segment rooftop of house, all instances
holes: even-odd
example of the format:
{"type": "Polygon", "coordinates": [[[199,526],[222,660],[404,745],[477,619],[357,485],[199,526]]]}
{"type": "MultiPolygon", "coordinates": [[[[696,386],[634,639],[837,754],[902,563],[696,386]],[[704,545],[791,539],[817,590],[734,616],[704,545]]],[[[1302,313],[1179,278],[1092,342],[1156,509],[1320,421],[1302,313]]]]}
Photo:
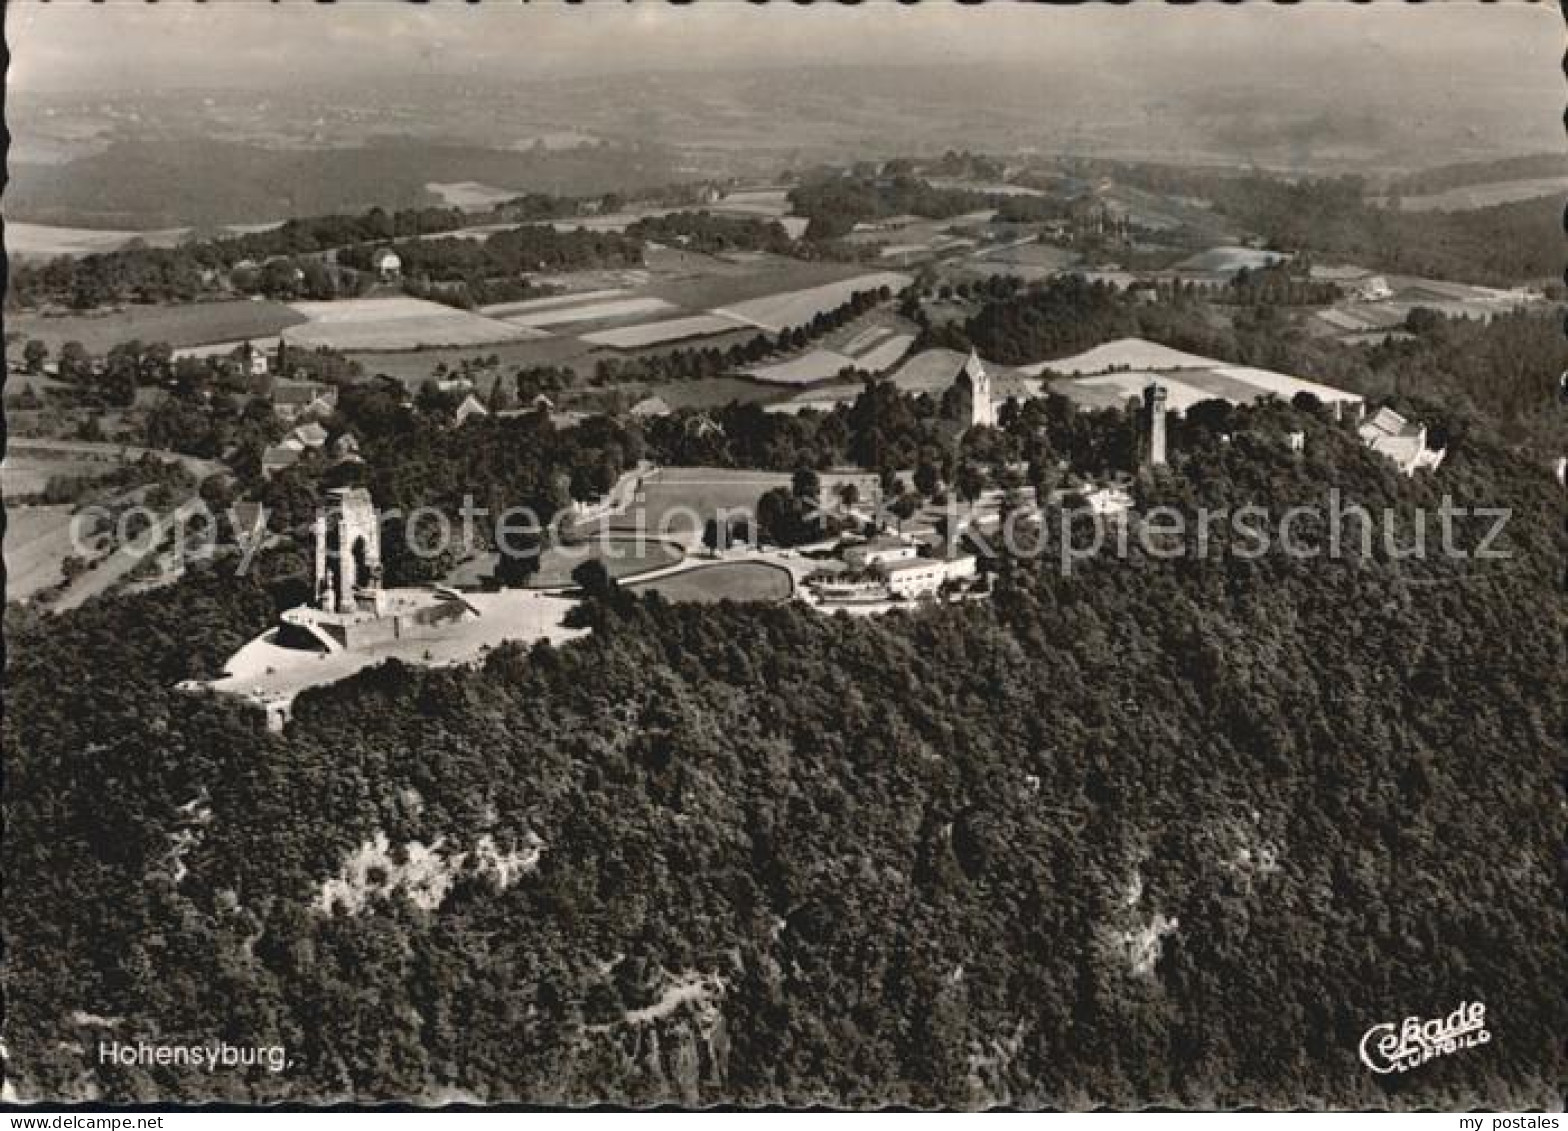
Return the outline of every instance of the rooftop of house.
{"type": "Polygon", "coordinates": [[[327,430],[320,423],[312,422],[296,427],[289,435],[289,439],[295,440],[309,447],[318,447],[325,443],[328,436],[327,430]]]}
{"type": "Polygon", "coordinates": [[[1414,426],[1403,416],[1388,406],[1383,406],[1360,426],[1360,431],[1364,438],[1370,438],[1376,435],[1396,437],[1415,432],[1420,426],[1414,426]]]}
{"type": "Polygon", "coordinates": [[[334,403],[337,396],[337,388],[328,384],[288,379],[274,381],[271,394],[274,404],[307,406],[320,398],[334,403]]]}

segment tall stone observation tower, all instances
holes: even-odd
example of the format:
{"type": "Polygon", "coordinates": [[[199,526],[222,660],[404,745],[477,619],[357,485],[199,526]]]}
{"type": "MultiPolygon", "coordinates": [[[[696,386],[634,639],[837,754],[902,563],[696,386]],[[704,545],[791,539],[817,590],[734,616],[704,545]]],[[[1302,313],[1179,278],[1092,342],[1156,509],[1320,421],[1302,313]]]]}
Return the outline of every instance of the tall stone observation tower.
{"type": "Polygon", "coordinates": [[[330,613],[380,612],[382,603],[382,567],[377,515],[369,493],[364,488],[344,488],[330,490],[327,511],[318,515],[314,523],[316,607],[330,613]]]}
{"type": "Polygon", "coordinates": [[[1157,467],[1166,465],[1166,410],[1167,390],[1159,383],[1151,383],[1144,390],[1144,431],[1146,438],[1143,463],[1145,467],[1157,467]]]}
{"type": "Polygon", "coordinates": [[[961,372],[967,380],[969,388],[969,427],[994,427],[997,422],[996,412],[994,403],[991,377],[986,371],[976,351],[972,350],[961,372]]]}

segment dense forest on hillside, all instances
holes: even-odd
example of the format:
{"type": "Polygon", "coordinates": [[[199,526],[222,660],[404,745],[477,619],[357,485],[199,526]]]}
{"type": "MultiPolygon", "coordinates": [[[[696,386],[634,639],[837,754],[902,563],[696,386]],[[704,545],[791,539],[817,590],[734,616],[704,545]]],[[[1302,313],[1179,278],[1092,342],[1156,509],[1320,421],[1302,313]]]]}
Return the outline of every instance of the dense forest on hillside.
{"type": "MultiPolygon", "coordinates": [[[[87,309],[110,303],[186,301],[227,291],[234,285],[233,269],[244,262],[261,266],[248,292],[335,290],[333,282],[312,280],[311,274],[326,275],[326,260],[372,275],[374,252],[393,244],[410,274],[421,271],[441,280],[473,278],[476,283],[494,275],[549,268],[593,266],[600,262],[640,262],[640,245],[613,233],[559,232],[546,225],[524,224],[482,240],[428,237],[487,222],[539,219],[558,214],[575,214],[582,201],[533,193],[480,216],[453,208],[420,208],[389,211],[378,206],[357,214],[333,214],[291,220],[258,232],[201,237],[193,233],[177,247],[149,247],[137,240],[116,251],[16,264],[5,296],[8,308],[23,309],[52,304],[87,309]],[[307,275],[302,284],[290,277],[297,266],[307,275]],[[280,272],[269,286],[269,267],[280,272]]],[[[336,293],[318,293],[308,297],[333,298],[336,293]]]]}
{"type": "Polygon", "coordinates": [[[788,193],[794,215],[808,217],[810,224],[805,238],[815,241],[829,240],[848,234],[857,222],[910,214],[939,220],[986,208],[994,204],[994,198],[984,193],[956,189],[938,188],[906,171],[887,176],[863,175],[845,171],[830,170],[805,177],[788,193]]]}
{"type": "Polygon", "coordinates": [[[764,251],[782,255],[794,254],[797,249],[783,225],[776,220],[757,217],[723,215],[700,210],[678,212],[643,218],[628,226],[625,236],[637,240],[679,245],[688,250],[709,254],[719,254],[735,250],[764,251]]]}
{"type": "Polygon", "coordinates": [[[957,345],[973,344],[986,357],[1009,365],[1071,355],[1117,337],[1138,336],[1202,356],[1289,373],[1374,397],[1412,396],[1485,417],[1505,438],[1549,459],[1568,451],[1568,420],[1555,407],[1557,377],[1568,367],[1568,351],[1559,314],[1545,308],[1502,314],[1487,322],[1429,316],[1414,321],[1415,336],[1363,350],[1308,333],[1297,319],[1274,307],[1241,308],[1226,322],[1209,316],[1198,293],[1165,291],[1156,302],[1141,301],[1106,285],[1071,276],[991,297],[965,325],[957,345]]]}
{"type": "Polygon", "coordinates": [[[1561,201],[1546,198],[1460,211],[1406,213],[1373,205],[1367,184],[1360,177],[1306,178],[1292,181],[1268,175],[1161,165],[1087,161],[1078,163],[1083,176],[1110,176],[1151,192],[1203,199],[1215,210],[1278,249],[1316,253],[1319,258],[1354,263],[1378,270],[1504,287],[1561,279],[1561,201]]]}
{"type": "Polygon", "coordinates": [[[1546,178],[1568,174],[1568,165],[1559,151],[1474,162],[1453,163],[1420,170],[1392,180],[1388,186],[1388,192],[1406,195],[1433,194],[1456,188],[1515,180],[1546,178]]]}
{"type": "Polygon", "coordinates": [[[589,639],[560,648],[501,648],[478,670],[417,670],[390,664],[303,698],[285,735],[239,704],[172,691],[267,622],[275,606],[261,579],[195,575],[171,588],[48,618],[8,610],[5,836],[8,1077],[24,1095],[241,1099],[429,1097],[579,1102],[1262,1106],[1424,1104],[1516,1109],[1561,1098],[1565,961],[1556,810],[1567,716],[1559,488],[1477,425],[1456,433],[1439,477],[1407,481],[1328,420],[1312,422],[1305,458],[1267,442],[1204,447],[1141,487],[1145,502],[1255,499],[1275,510],[1337,484],[1369,509],[1456,503],[1514,507],[1510,563],[1361,559],[1095,560],[1064,575],[1053,560],[999,559],[993,601],[871,619],[822,616],[797,606],[678,606],[611,593],[588,607],[589,639]],[[1364,1072],[1355,1048],[1372,1024],[1447,1013],[1462,1001],[1484,1001],[1494,1040],[1394,1078],[1364,1072]],[[280,1074],[97,1066],[95,1043],[156,1033],[285,1045],[293,1062],[280,1074]]]}
{"type": "Polygon", "coordinates": [[[184,226],[266,222],[370,207],[409,208],[437,203],[427,184],[467,181],[561,195],[585,196],[663,186],[681,179],[672,153],[655,145],[606,145],[557,150],[490,149],[393,138],[353,148],[277,149],[191,137],[125,139],[100,152],[59,165],[13,165],[6,192],[8,216],[40,223],[139,230],[184,226]]]}

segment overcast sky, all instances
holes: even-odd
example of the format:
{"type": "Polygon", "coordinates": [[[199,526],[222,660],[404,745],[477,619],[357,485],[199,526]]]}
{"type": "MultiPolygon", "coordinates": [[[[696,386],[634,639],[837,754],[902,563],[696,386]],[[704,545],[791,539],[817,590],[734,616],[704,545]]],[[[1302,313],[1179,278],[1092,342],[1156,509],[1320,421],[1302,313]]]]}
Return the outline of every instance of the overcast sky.
{"type": "Polygon", "coordinates": [[[1238,78],[1424,74],[1470,84],[1540,85],[1543,94],[1561,101],[1562,19],[1553,5],[1351,5],[1315,0],[1290,9],[1266,5],[1171,7],[1143,2],[1130,9],[1040,7],[998,0],[977,9],[934,0],[910,8],[879,0],[850,9],[821,3],[807,9],[780,2],[758,7],[732,0],[702,0],[688,8],[655,1],[590,0],[582,6],[492,0],[476,6],[441,0],[428,5],[399,7],[384,0],[345,0],[333,5],[235,0],[89,3],[85,0],[14,0],[5,6],[13,90],[116,90],[198,85],[272,87],[333,80],[394,81],[411,73],[498,78],[704,66],[749,68],[809,61],[830,64],[982,62],[1084,69],[1112,65],[1149,67],[1156,76],[1234,71],[1238,78]]]}

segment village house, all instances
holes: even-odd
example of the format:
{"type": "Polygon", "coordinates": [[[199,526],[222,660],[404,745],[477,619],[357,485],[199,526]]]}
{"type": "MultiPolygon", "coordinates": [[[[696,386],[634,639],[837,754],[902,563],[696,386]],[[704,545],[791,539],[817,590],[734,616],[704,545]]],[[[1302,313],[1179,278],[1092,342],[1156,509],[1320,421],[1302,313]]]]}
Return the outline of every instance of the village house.
{"type": "Polygon", "coordinates": [[[454,425],[461,426],[469,419],[476,416],[481,417],[490,415],[489,411],[479,399],[470,392],[456,407],[453,411],[453,417],[454,425]]]}
{"type": "Polygon", "coordinates": [[[327,430],[318,422],[311,421],[293,429],[286,438],[296,440],[306,448],[315,449],[322,448],[326,443],[328,436],[327,430]]]}
{"type": "Polygon", "coordinates": [[[269,479],[278,473],[299,463],[307,447],[298,439],[288,438],[275,445],[267,447],[263,452],[261,459],[261,470],[263,477],[269,479]]]}
{"type": "Polygon", "coordinates": [[[652,395],[637,402],[628,410],[630,415],[639,418],[650,418],[669,415],[674,411],[669,403],[659,395],[652,395]]]}
{"type": "Polygon", "coordinates": [[[398,281],[401,277],[402,269],[402,259],[390,248],[381,248],[374,253],[371,260],[371,265],[380,281],[387,283],[398,281]]]}
{"type": "Polygon", "coordinates": [[[1091,512],[1097,516],[1108,516],[1126,513],[1132,508],[1134,501],[1132,495],[1124,486],[1117,484],[1109,484],[1095,487],[1083,493],[1084,502],[1091,512]]]}
{"type": "Polygon", "coordinates": [[[239,348],[235,356],[244,374],[254,377],[264,377],[269,373],[270,363],[266,352],[253,346],[251,342],[246,341],[239,348]]]}
{"type": "Polygon", "coordinates": [[[275,415],[286,423],[329,416],[335,411],[338,399],[338,389],[334,386],[322,383],[279,378],[273,385],[271,396],[275,415]]]}
{"type": "Polygon", "coordinates": [[[1412,423],[1396,411],[1384,406],[1359,426],[1358,435],[1368,447],[1394,461],[1403,474],[1412,475],[1418,470],[1435,470],[1444,458],[1445,450],[1427,447],[1427,429],[1424,424],[1412,423]]]}
{"type": "Polygon", "coordinates": [[[362,462],[359,443],[351,433],[344,433],[333,441],[330,450],[334,463],[353,462],[362,462]]]}

